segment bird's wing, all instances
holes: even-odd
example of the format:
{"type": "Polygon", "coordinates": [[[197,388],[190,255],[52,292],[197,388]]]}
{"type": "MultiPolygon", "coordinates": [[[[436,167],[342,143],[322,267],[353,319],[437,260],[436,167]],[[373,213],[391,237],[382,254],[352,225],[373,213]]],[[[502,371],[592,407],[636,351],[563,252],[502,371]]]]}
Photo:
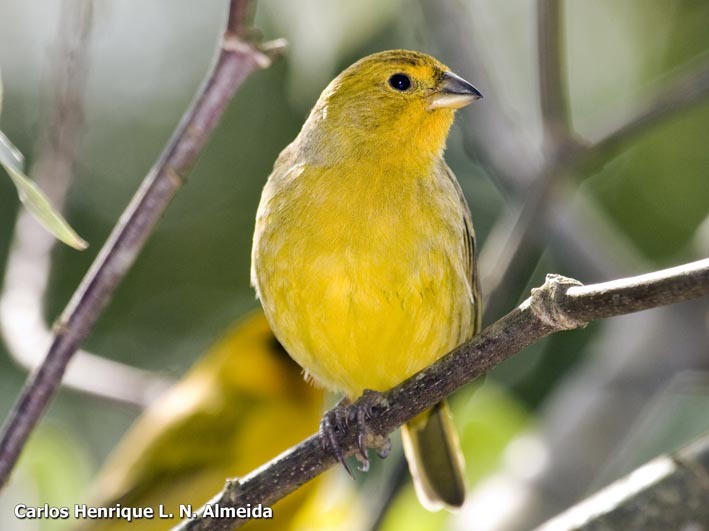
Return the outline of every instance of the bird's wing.
{"type": "Polygon", "coordinates": [[[453,171],[444,162],[445,174],[450,180],[458,195],[459,200],[462,206],[465,244],[465,254],[467,275],[470,282],[475,310],[475,323],[473,335],[478,333],[481,329],[482,315],[482,306],[481,293],[477,268],[476,244],[475,237],[470,210],[460,185],[453,171]]]}

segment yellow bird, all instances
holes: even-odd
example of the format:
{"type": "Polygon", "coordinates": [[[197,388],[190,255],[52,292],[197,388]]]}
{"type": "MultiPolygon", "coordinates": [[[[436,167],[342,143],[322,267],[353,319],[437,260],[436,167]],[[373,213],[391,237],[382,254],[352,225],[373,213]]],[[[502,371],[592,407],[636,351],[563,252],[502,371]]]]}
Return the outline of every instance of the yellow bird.
{"type": "MultiPolygon", "coordinates": [[[[367,56],[340,73],[324,90],[295,140],[281,152],[263,191],[256,219],[252,256],[252,281],[274,332],[289,353],[314,381],[353,400],[368,390],[385,391],[425,367],[479,331],[481,312],[471,215],[455,176],[442,158],[455,110],[482,97],[474,87],[435,59],[419,52],[393,50],[367,56]]],[[[404,447],[419,497],[427,509],[462,506],[465,494],[462,457],[447,407],[442,403],[408,424],[403,431],[404,447]]],[[[344,463],[340,450],[333,446],[332,451],[344,463]]]]}
{"type": "MultiPolygon", "coordinates": [[[[262,313],[258,312],[238,324],[199,361],[183,379],[160,398],[139,418],[109,459],[92,490],[90,506],[152,507],[157,515],[161,503],[165,514],[173,513],[174,519],[162,518],[128,521],[120,519],[83,520],[81,531],[151,531],[168,530],[179,523],[179,505],[192,505],[195,511],[223,488],[226,479],[246,474],[311,434],[317,425],[323,409],[323,393],[304,382],[301,370],[282,349],[271,332],[262,313]]],[[[317,484],[297,491],[273,507],[273,519],[252,521],[246,528],[255,530],[289,529],[302,504],[316,493],[317,484]]],[[[331,529],[321,517],[319,525],[309,529],[331,529]]],[[[337,510],[329,514],[337,521],[337,510]]]]}

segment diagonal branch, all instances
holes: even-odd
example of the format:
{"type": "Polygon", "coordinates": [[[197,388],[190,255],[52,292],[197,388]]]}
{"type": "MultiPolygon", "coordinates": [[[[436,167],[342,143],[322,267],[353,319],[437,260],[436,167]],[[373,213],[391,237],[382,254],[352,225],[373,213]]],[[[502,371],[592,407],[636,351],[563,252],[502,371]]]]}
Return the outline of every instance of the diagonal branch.
{"type": "MultiPolygon", "coordinates": [[[[530,298],[477,336],[383,395],[388,406],[374,411],[367,423],[370,446],[379,446],[392,431],[474,379],[531,344],[552,333],[584,326],[591,320],[615,316],[709,295],[709,259],[645,275],[585,287],[577,281],[556,275],[548,275],[545,285],[533,290],[530,298]]],[[[217,504],[223,509],[272,504],[334,465],[337,461],[323,446],[323,439],[318,433],[240,480],[232,480],[208,505],[217,504]]],[[[231,530],[247,521],[234,517],[216,518],[203,515],[204,507],[197,516],[176,527],[176,531],[215,530],[231,530]]],[[[357,450],[357,434],[352,430],[339,435],[339,443],[345,455],[352,455],[357,450]]]]}
{"type": "Polygon", "coordinates": [[[535,531],[589,531],[603,529],[616,529],[654,531],[673,529],[700,530],[706,528],[699,522],[709,522],[709,506],[706,502],[709,492],[709,434],[675,453],[658,457],[540,526],[535,531]]]}
{"type": "Polygon", "coordinates": [[[215,65],[176,130],[161,157],[145,179],[125,211],[56,324],[54,337],[42,365],[28,379],[3,428],[0,443],[0,488],[5,485],[25,443],[59,385],[69,360],[86,338],[120,282],[130,268],[166,208],[182,184],[237,89],[253,71],[270,66],[272,54],[278,50],[277,46],[259,47],[244,37],[245,26],[235,13],[245,14],[250,0],[230,0],[228,21],[215,65]]]}
{"type": "Polygon", "coordinates": [[[591,150],[604,156],[622,146],[629,140],[647,131],[659,122],[675,116],[704,101],[709,97],[709,60],[705,54],[703,58],[681,69],[674,80],[670,81],[666,87],[647,98],[640,104],[634,114],[619,124],[600,135],[598,140],[591,146],[591,150]]]}

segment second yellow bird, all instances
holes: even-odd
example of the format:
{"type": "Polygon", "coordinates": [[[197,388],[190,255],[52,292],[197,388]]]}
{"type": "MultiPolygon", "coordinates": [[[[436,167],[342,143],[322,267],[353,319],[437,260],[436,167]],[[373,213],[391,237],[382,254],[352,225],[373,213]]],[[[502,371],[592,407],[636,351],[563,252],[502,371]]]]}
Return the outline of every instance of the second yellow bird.
{"type": "MultiPolygon", "coordinates": [[[[416,52],[397,50],[370,55],[347,68],[324,90],[296,139],[280,154],[263,192],[257,215],[252,257],[252,280],[273,330],[286,349],[317,383],[355,400],[366,390],[384,391],[406,379],[478,332],[481,313],[471,217],[458,183],[442,157],[455,110],[482,97],[475,88],[432,57],[416,52]]],[[[408,424],[404,432],[405,451],[420,499],[429,508],[462,505],[464,497],[462,458],[447,408],[442,404],[408,424]]]]}

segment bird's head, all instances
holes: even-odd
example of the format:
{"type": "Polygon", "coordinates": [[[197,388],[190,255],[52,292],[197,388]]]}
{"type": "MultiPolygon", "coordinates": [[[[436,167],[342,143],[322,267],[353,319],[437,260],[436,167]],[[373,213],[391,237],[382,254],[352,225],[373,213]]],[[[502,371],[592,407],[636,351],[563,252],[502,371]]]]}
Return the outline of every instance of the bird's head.
{"type": "Polygon", "coordinates": [[[431,56],[417,52],[402,50],[392,50],[367,56],[350,66],[334,79],[322,93],[307,123],[305,132],[314,134],[321,146],[328,143],[336,145],[339,151],[356,150],[360,156],[383,154],[401,148],[404,155],[440,156],[456,109],[463,107],[482,97],[478,90],[431,56]]]}

